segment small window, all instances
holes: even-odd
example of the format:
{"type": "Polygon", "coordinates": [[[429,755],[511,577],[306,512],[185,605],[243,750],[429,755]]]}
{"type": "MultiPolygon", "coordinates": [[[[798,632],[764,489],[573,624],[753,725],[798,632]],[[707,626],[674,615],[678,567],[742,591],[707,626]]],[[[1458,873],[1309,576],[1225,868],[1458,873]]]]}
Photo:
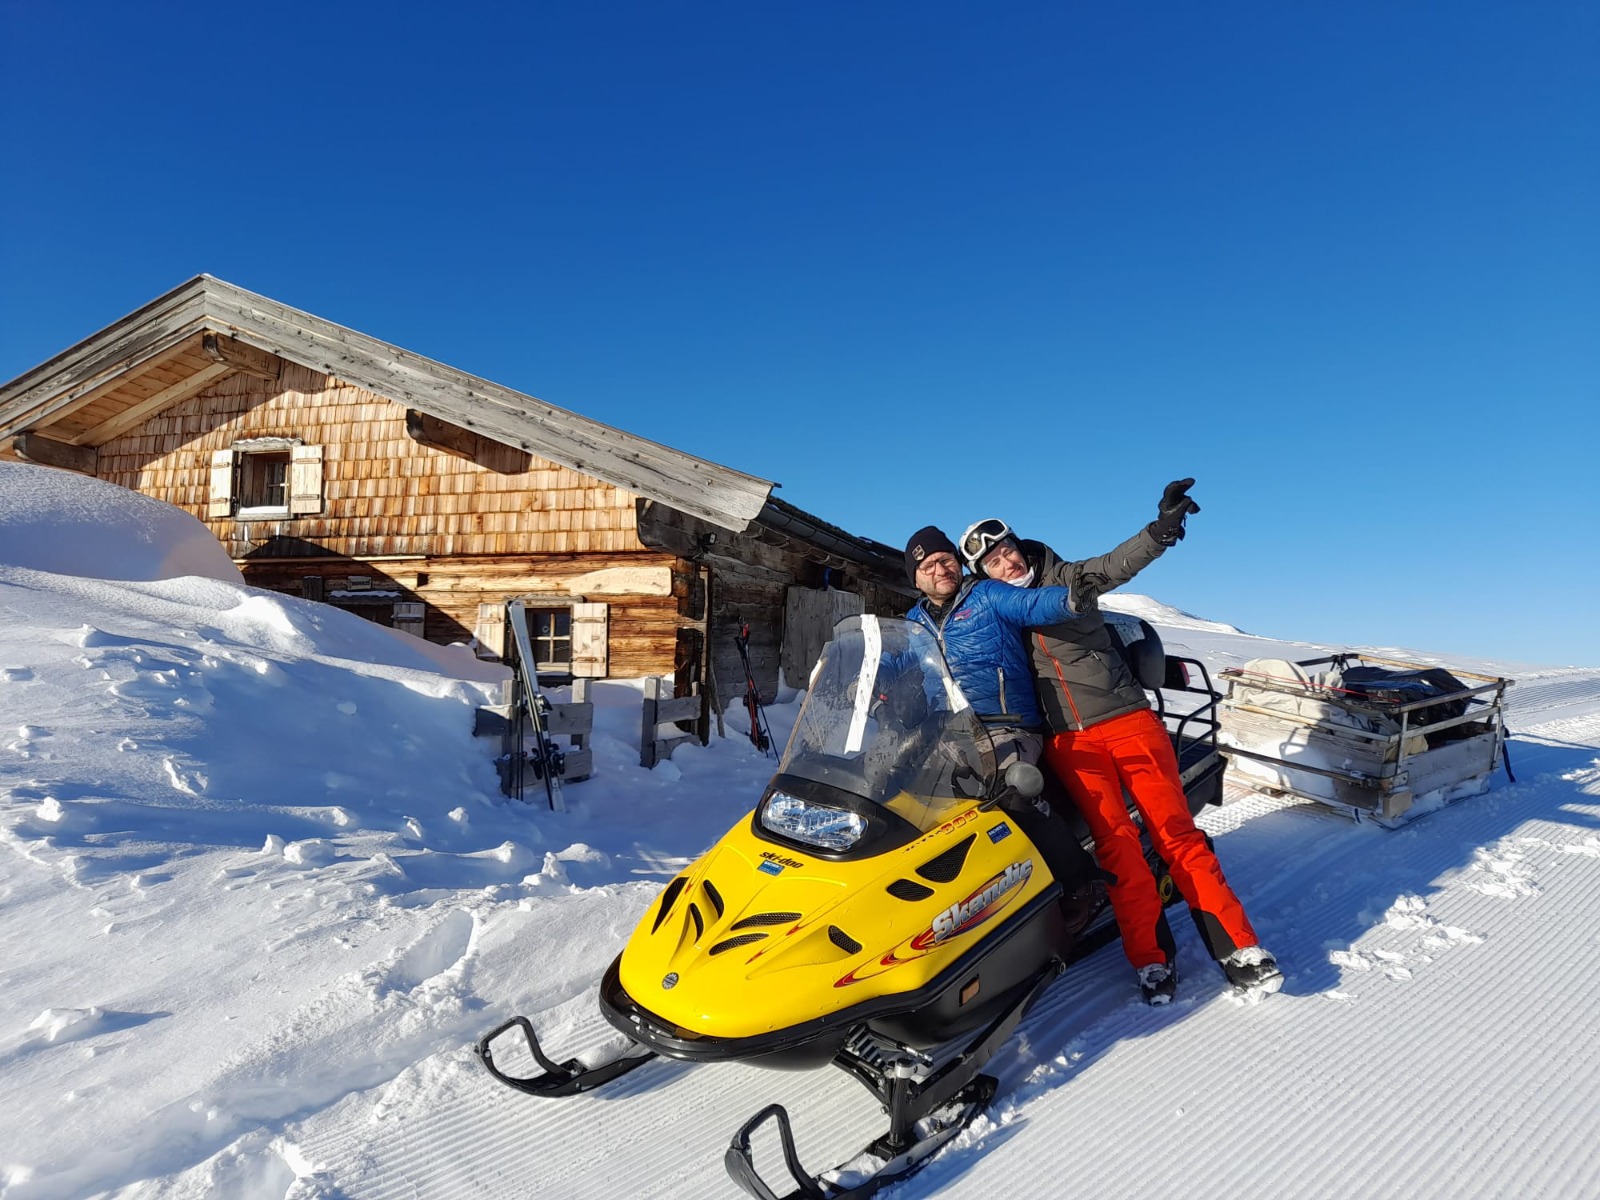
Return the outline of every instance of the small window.
{"type": "Polygon", "coordinates": [[[324,510],[323,446],[302,444],[297,438],[263,437],[237,440],[229,447],[211,452],[206,515],[213,519],[232,517],[239,520],[280,520],[319,514],[324,510]]]}
{"type": "Polygon", "coordinates": [[[569,608],[554,609],[534,609],[529,611],[530,632],[538,670],[569,669],[572,662],[572,637],[571,632],[572,614],[569,608]]]}
{"type": "Polygon", "coordinates": [[[291,457],[289,451],[245,453],[241,455],[239,490],[239,508],[244,509],[261,509],[287,512],[289,505],[289,477],[291,457]]]}

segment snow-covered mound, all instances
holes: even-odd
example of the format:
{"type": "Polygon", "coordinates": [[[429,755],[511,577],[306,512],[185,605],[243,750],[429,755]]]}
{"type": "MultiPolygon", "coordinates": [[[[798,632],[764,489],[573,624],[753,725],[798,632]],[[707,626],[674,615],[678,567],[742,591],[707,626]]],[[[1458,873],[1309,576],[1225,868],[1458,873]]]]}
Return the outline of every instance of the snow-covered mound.
{"type": "Polygon", "coordinates": [[[129,1187],[142,1196],[332,1196],[282,1132],[290,1117],[324,1111],[348,1094],[377,1089],[430,1060],[460,1070],[455,1054],[491,1018],[478,989],[498,1004],[537,1007],[575,993],[651,893],[756,796],[770,766],[745,743],[725,758],[749,765],[728,802],[679,805],[707,754],[688,750],[652,774],[637,767],[638,686],[603,684],[594,689],[601,777],[574,790],[563,826],[547,833],[532,808],[499,795],[494,742],[472,737],[474,707],[497,700],[505,668],[384,628],[333,607],[248,587],[206,528],[182,512],[90,478],[0,462],[0,991],[0,1060],[9,1099],[0,1118],[0,1198],[80,1198],[129,1187]],[[670,845],[663,828],[689,833],[693,849],[637,854],[599,827],[670,845]],[[531,913],[529,905],[617,885],[615,899],[531,913]]]}
{"type": "Polygon", "coordinates": [[[110,483],[51,468],[0,460],[0,564],[68,575],[111,580],[159,580],[191,575],[240,584],[243,577],[216,538],[193,516],[173,506],[110,483]]]}

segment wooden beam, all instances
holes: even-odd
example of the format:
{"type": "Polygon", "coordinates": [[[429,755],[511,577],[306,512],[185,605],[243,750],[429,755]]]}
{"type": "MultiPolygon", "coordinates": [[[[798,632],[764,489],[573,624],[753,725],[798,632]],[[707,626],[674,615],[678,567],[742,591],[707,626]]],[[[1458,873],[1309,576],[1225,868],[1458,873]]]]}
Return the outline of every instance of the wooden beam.
{"type": "Polygon", "coordinates": [[[420,444],[469,460],[486,469],[503,474],[519,474],[528,470],[531,458],[529,452],[486,435],[477,433],[413,408],[407,408],[406,413],[407,434],[420,444]]]}
{"type": "Polygon", "coordinates": [[[281,377],[282,359],[230,337],[225,337],[213,331],[203,334],[202,347],[203,354],[214,363],[226,364],[237,372],[276,383],[281,377]]]}
{"type": "Polygon", "coordinates": [[[94,448],[76,446],[31,432],[24,432],[15,436],[12,445],[14,451],[25,460],[42,465],[66,469],[92,476],[96,474],[98,452],[94,448]]]}
{"type": "Polygon", "coordinates": [[[97,446],[102,445],[137,425],[154,412],[195,394],[202,390],[217,378],[233,373],[236,368],[224,362],[213,364],[134,405],[109,420],[74,437],[71,441],[77,445],[97,446]]]}
{"type": "Polygon", "coordinates": [[[407,434],[415,441],[459,456],[470,460],[476,457],[479,447],[479,435],[468,430],[415,409],[407,409],[405,418],[407,434]]]}

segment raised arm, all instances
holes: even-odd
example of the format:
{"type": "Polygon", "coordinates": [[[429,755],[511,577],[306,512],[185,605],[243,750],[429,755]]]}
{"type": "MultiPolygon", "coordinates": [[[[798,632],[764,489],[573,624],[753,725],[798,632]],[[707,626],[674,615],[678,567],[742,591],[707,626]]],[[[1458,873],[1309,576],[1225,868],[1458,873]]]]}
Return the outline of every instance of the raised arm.
{"type": "Polygon", "coordinates": [[[1071,587],[1080,609],[1093,606],[1098,596],[1124,585],[1185,535],[1184,520],[1188,514],[1200,512],[1200,506],[1187,496],[1187,490],[1195,481],[1191,478],[1169,483],[1158,503],[1158,518],[1109,552],[1077,562],[1054,562],[1042,573],[1041,583],[1071,587]]]}

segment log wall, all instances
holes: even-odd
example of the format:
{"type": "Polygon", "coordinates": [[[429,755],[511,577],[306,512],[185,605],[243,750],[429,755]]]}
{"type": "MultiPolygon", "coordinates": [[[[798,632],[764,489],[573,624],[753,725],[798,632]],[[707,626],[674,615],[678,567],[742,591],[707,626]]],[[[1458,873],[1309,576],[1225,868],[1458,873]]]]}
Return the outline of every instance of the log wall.
{"type": "Polygon", "coordinates": [[[480,604],[502,605],[507,598],[524,597],[536,608],[542,596],[557,604],[577,599],[602,602],[608,605],[608,674],[621,678],[673,672],[682,599],[674,590],[684,591],[678,560],[669,555],[644,553],[597,558],[572,556],[543,557],[534,565],[525,557],[375,560],[297,557],[244,564],[248,581],[257,586],[298,595],[307,594],[306,579],[316,579],[331,602],[360,611],[359,594],[337,598],[333,593],[348,591],[350,576],[365,580],[361,590],[368,595],[395,592],[395,599],[418,599],[427,604],[423,637],[442,644],[468,641],[473,635],[480,604]],[[605,578],[608,572],[648,573],[653,595],[611,590],[605,578]]]}

